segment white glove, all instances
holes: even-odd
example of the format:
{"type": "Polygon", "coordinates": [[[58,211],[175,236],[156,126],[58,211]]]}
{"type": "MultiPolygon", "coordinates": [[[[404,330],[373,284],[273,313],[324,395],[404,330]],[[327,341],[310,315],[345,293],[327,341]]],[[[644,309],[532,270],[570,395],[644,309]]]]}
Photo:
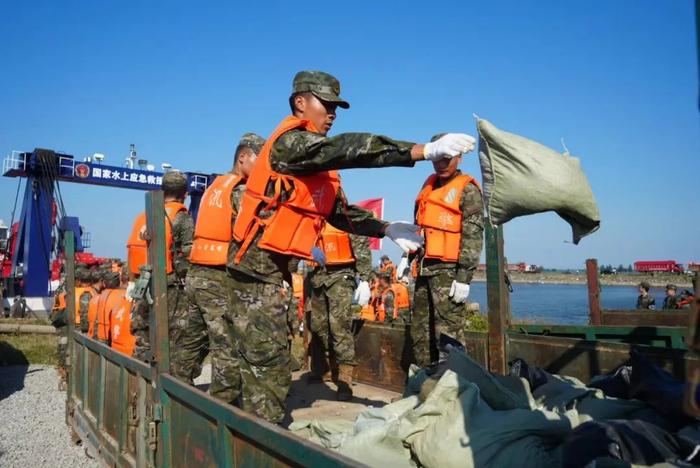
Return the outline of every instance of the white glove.
{"type": "Polygon", "coordinates": [[[406,253],[416,250],[423,245],[423,239],[419,232],[420,228],[417,226],[411,223],[403,221],[389,223],[385,231],[385,235],[393,241],[406,253]]]}
{"type": "Polygon", "coordinates": [[[402,256],[397,268],[397,277],[400,278],[404,277],[408,268],[409,268],[408,259],[406,256],[402,256]]]}
{"type": "Polygon", "coordinates": [[[371,297],[371,293],[369,285],[367,281],[361,281],[355,290],[354,295],[353,302],[362,306],[364,306],[368,304],[371,297]]]}
{"type": "Polygon", "coordinates": [[[128,299],[130,302],[132,299],[132,293],[135,286],[135,282],[131,281],[129,282],[128,282],[126,290],[125,295],[128,299]]]}
{"type": "Polygon", "coordinates": [[[449,294],[449,296],[455,304],[463,304],[467,299],[469,295],[470,289],[469,284],[465,283],[458,282],[453,280],[449,294]]]}
{"type": "Polygon", "coordinates": [[[317,247],[313,247],[311,251],[312,257],[314,262],[321,266],[325,266],[326,262],[326,257],[322,249],[321,249],[317,247]]]}
{"type": "Polygon", "coordinates": [[[425,144],[423,155],[426,160],[435,161],[445,158],[452,158],[471,151],[475,149],[476,140],[472,137],[466,134],[458,133],[448,133],[441,137],[436,141],[425,144]]]}

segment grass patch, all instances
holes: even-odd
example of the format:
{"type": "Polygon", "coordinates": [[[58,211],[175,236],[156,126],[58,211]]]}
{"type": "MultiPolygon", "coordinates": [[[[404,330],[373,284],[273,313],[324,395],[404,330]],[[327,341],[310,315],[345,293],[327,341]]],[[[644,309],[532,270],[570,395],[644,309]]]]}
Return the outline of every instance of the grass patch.
{"type": "Polygon", "coordinates": [[[51,325],[51,322],[47,319],[23,318],[25,319],[11,318],[0,318],[0,323],[9,324],[33,325],[51,325]]]}
{"type": "Polygon", "coordinates": [[[58,361],[57,354],[57,335],[35,334],[0,334],[0,366],[27,364],[57,365],[58,361]]]}
{"type": "Polygon", "coordinates": [[[477,312],[473,314],[473,315],[469,317],[468,322],[467,330],[470,331],[484,332],[488,331],[488,319],[486,315],[477,312]]]}

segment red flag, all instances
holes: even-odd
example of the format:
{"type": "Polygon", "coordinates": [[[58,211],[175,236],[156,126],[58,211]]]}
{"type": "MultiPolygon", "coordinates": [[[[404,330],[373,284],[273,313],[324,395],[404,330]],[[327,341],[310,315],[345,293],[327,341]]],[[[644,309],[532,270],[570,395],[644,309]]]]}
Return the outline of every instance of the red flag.
{"type": "MultiPolygon", "coordinates": [[[[373,212],[375,217],[381,219],[383,218],[384,200],[383,198],[375,198],[361,201],[354,203],[355,205],[365,209],[373,212]]],[[[370,246],[370,250],[381,250],[381,239],[377,238],[369,238],[370,246]]]]}

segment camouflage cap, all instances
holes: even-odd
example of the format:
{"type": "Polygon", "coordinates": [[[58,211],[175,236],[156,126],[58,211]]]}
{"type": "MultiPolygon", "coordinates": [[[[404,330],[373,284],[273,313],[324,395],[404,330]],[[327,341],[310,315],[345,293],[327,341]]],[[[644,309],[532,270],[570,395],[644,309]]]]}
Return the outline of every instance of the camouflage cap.
{"type": "Polygon", "coordinates": [[[241,138],[238,145],[246,147],[251,149],[257,154],[259,154],[265,142],[264,138],[254,133],[245,133],[241,138]]]}
{"type": "Polygon", "coordinates": [[[676,291],[677,290],[677,286],[673,284],[667,284],[666,286],[666,290],[672,290],[676,291]]]}
{"type": "Polygon", "coordinates": [[[169,171],[164,174],[162,178],[162,182],[161,186],[163,190],[168,191],[175,191],[182,190],[187,188],[187,178],[182,172],[178,171],[169,171]]]}
{"type": "Polygon", "coordinates": [[[647,281],[643,281],[639,284],[639,288],[640,287],[648,291],[649,290],[651,286],[650,285],[647,281]]]}
{"type": "Polygon", "coordinates": [[[103,279],[105,283],[105,287],[108,289],[115,289],[119,287],[120,282],[121,278],[120,277],[120,273],[116,272],[109,271],[103,273],[103,279]]]}
{"type": "Polygon", "coordinates": [[[90,272],[87,268],[81,267],[75,269],[75,279],[82,282],[87,282],[91,281],[91,277],[90,272]]]}
{"type": "Polygon", "coordinates": [[[90,281],[94,283],[103,280],[104,274],[104,272],[97,268],[95,269],[90,270],[90,281]]]}
{"type": "Polygon", "coordinates": [[[300,71],[294,76],[292,94],[310,92],[318,98],[324,101],[335,103],[341,108],[348,109],[350,106],[348,102],[340,98],[340,84],[338,80],[330,74],[320,71],[300,71]]]}
{"type": "Polygon", "coordinates": [[[387,255],[382,255],[381,258],[381,260],[390,260],[390,257],[387,255]]]}

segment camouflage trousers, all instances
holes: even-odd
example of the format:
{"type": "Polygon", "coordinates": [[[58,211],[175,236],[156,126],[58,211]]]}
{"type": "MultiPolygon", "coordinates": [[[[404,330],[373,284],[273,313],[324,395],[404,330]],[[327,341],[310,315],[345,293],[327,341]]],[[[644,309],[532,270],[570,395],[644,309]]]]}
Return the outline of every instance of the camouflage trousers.
{"type": "Polygon", "coordinates": [[[414,296],[414,307],[410,329],[414,362],[422,367],[426,366],[439,359],[438,338],[443,333],[464,343],[464,339],[470,313],[467,308],[466,304],[455,304],[449,297],[450,288],[455,277],[455,273],[451,271],[444,271],[435,276],[419,276],[416,281],[414,296]]]}
{"type": "Polygon", "coordinates": [[[354,339],[352,331],[352,323],[355,316],[352,304],[353,295],[356,285],[354,278],[348,276],[344,276],[331,284],[313,288],[311,294],[311,310],[309,327],[315,344],[321,347],[321,355],[334,355],[338,364],[356,365],[354,339]]]}
{"type": "MultiPolygon", "coordinates": [[[[183,288],[173,285],[168,285],[167,290],[169,343],[170,353],[170,374],[182,381],[191,384],[194,378],[201,373],[202,363],[206,355],[202,342],[207,340],[206,326],[201,316],[194,316],[189,313],[188,301],[183,288]]],[[[131,331],[135,338],[134,358],[149,362],[151,358],[151,352],[149,334],[149,307],[142,301],[133,304],[131,322],[131,331]]]]}
{"type": "Polygon", "coordinates": [[[68,326],[64,324],[64,326],[57,328],[57,333],[58,337],[57,344],[58,368],[61,369],[65,369],[68,364],[67,347],[68,349],[68,326]]]}
{"type": "Polygon", "coordinates": [[[267,283],[238,272],[233,272],[231,276],[231,317],[238,342],[238,353],[241,381],[241,408],[274,423],[281,422],[285,414],[285,400],[291,384],[291,356],[288,344],[287,308],[291,305],[291,295],[287,294],[281,285],[267,283]]]}
{"type": "Polygon", "coordinates": [[[236,339],[230,312],[231,294],[231,278],[226,270],[192,265],[187,276],[185,291],[189,300],[190,315],[201,317],[207,328],[208,338],[200,344],[204,353],[204,347],[208,347],[211,361],[212,372],[211,383],[209,389],[211,395],[229,404],[238,405],[238,400],[240,393],[240,370],[238,362],[238,343],[236,339]]]}

